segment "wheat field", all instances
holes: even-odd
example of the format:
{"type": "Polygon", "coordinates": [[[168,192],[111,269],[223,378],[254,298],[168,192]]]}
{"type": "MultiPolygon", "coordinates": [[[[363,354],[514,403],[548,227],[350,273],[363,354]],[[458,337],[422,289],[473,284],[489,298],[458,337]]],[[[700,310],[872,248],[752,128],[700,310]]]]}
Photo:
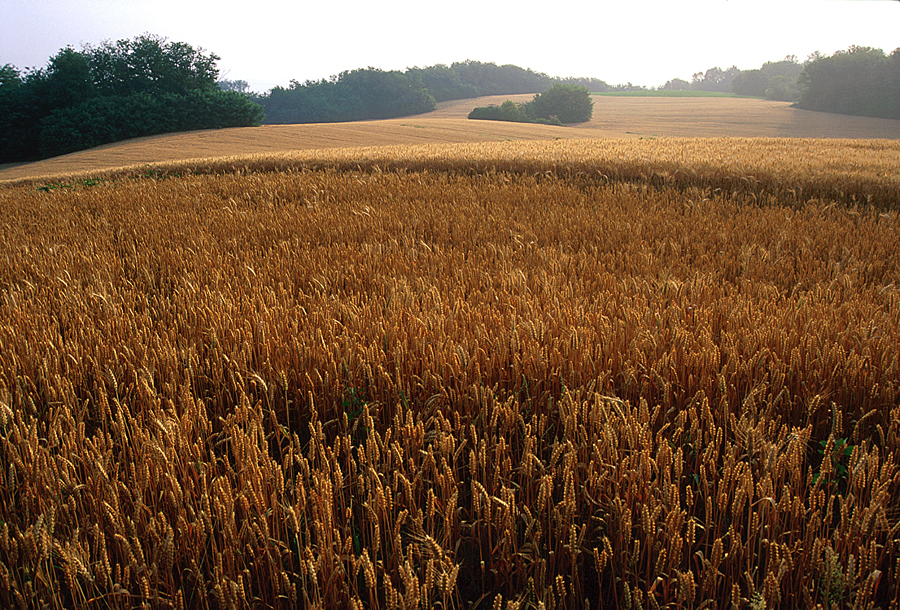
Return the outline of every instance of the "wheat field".
{"type": "Polygon", "coordinates": [[[279,154],[291,151],[373,146],[383,146],[599,138],[613,139],[722,137],[737,138],[760,137],[765,138],[900,139],[900,121],[813,112],[791,108],[789,103],[743,98],[667,98],[594,96],[594,112],[591,122],[566,127],[466,120],[473,107],[501,103],[507,98],[522,102],[530,101],[532,95],[486,97],[440,103],[434,112],[398,119],[344,123],[293,125],[273,125],[160,135],[120,142],[33,163],[0,167],[0,181],[102,171],[106,168],[248,154],[279,154]]]}
{"type": "Polygon", "coordinates": [[[894,608],[900,599],[900,143],[884,140],[633,138],[351,148],[207,158],[0,184],[0,464],[0,601],[5,607],[244,608],[894,608]]]}

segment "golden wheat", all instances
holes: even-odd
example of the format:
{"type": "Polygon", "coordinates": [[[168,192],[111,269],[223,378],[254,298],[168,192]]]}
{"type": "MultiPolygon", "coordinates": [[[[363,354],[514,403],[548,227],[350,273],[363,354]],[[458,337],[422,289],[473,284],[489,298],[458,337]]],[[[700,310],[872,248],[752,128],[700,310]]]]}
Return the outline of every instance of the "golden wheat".
{"type": "Polygon", "coordinates": [[[197,163],[150,176],[111,173],[104,182],[41,190],[28,183],[4,186],[0,268],[0,597],[5,606],[340,607],[693,607],[707,602],[742,607],[898,603],[898,502],[900,498],[900,244],[898,146],[888,143],[749,141],[725,142],[557,143],[370,150],[197,163]]]}

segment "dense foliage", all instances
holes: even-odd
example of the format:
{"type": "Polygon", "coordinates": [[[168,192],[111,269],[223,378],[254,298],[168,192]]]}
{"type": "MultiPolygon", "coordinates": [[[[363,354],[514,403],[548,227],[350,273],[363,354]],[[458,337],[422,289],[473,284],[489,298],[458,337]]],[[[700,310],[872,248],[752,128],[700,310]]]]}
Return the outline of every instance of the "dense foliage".
{"type": "Polygon", "coordinates": [[[410,76],[419,80],[431,91],[437,101],[443,101],[491,95],[506,95],[537,92],[545,89],[555,81],[552,77],[513,65],[499,65],[469,60],[464,62],[455,62],[449,66],[439,65],[423,68],[413,68],[406,71],[410,76]]]}
{"type": "Polygon", "coordinates": [[[128,96],[109,96],[92,98],[78,105],[56,110],[44,121],[40,136],[40,150],[43,156],[51,156],[84,149],[111,142],[159,133],[256,125],[261,122],[262,109],[237,92],[193,91],[182,95],[172,93],[153,95],[145,93],[128,96]]]}
{"type": "Polygon", "coordinates": [[[797,80],[803,68],[803,64],[799,63],[793,55],[777,62],[767,62],[759,69],[742,71],[736,75],[732,82],[732,91],[739,95],[763,98],[780,101],[795,101],[799,94],[799,88],[797,80]]]}
{"type": "MultiPolygon", "coordinates": [[[[344,72],[329,79],[292,83],[289,88],[277,87],[253,99],[264,107],[267,123],[297,123],[334,122],[391,118],[428,112],[434,109],[437,102],[491,95],[510,95],[543,91],[556,84],[599,92],[617,90],[599,79],[579,78],[557,78],[513,65],[499,65],[469,60],[448,65],[439,64],[423,68],[415,67],[402,72],[370,68],[344,72]]],[[[536,117],[515,117],[512,110],[503,120],[529,121],[536,117]]],[[[485,111],[493,115],[499,110],[485,111]]]]}
{"type": "Polygon", "coordinates": [[[795,102],[798,108],[864,116],[896,119],[900,118],[900,47],[888,56],[880,49],[852,45],[848,50],[837,52],[830,56],[815,53],[801,64],[794,55],[777,62],[767,62],[759,69],[741,70],[734,66],[726,70],[716,67],[694,74],[691,82],[681,79],[672,79],[663,86],[663,90],[686,90],[732,92],[739,95],[764,98],[772,100],[795,102]]]}
{"type": "Polygon", "coordinates": [[[266,95],[255,99],[265,108],[266,123],[305,123],[350,121],[382,119],[428,112],[435,108],[435,100],[423,84],[398,71],[384,71],[372,68],[344,72],[334,78],[300,83],[294,80],[289,88],[275,87],[266,95]]]}
{"type": "Polygon", "coordinates": [[[536,95],[530,105],[530,110],[536,118],[548,119],[555,117],[563,123],[579,123],[588,121],[592,118],[593,102],[590,97],[590,93],[587,88],[562,84],[555,84],[548,91],[536,95]]]}
{"type": "Polygon", "coordinates": [[[587,87],[556,83],[548,91],[535,95],[532,101],[518,105],[511,100],[507,100],[500,106],[492,105],[474,108],[468,115],[468,119],[496,120],[516,122],[528,122],[560,125],[567,123],[577,123],[590,121],[594,105],[587,87]]]}
{"type": "Polygon", "coordinates": [[[557,117],[550,119],[539,119],[530,114],[530,102],[526,103],[517,103],[510,100],[505,100],[500,106],[493,104],[474,108],[468,115],[468,119],[505,121],[509,122],[532,123],[541,123],[558,125],[562,124],[557,117]]]}
{"type": "Polygon", "coordinates": [[[854,46],[845,51],[839,51],[830,56],[817,55],[806,64],[799,78],[802,93],[797,106],[804,109],[895,119],[900,119],[900,47],[888,56],[880,49],[854,46]]]}
{"type": "Polygon", "coordinates": [[[60,154],[122,139],[177,130],[256,125],[262,121],[262,109],[245,96],[221,91],[216,83],[218,57],[186,44],[147,34],[131,40],[104,43],[97,47],[87,45],[80,51],[67,47],[51,58],[45,68],[28,70],[23,74],[8,63],[0,69],[0,162],[24,161],[60,154]]]}
{"type": "MultiPolygon", "coordinates": [[[[276,87],[263,94],[250,94],[247,81],[217,81],[217,56],[184,44],[147,34],[134,39],[84,46],[80,52],[68,47],[50,59],[46,68],[21,71],[9,64],[0,66],[0,163],[33,160],[127,138],[181,130],[278,123],[334,122],[382,119],[433,111],[437,102],[490,95],[511,95],[546,90],[526,105],[513,103],[476,108],[468,118],[559,124],[589,121],[593,107],[586,92],[632,91],[646,88],[629,84],[612,86],[598,79],[553,77],[516,66],[469,61],[389,72],[374,68],[346,71],[331,78],[276,87]]],[[[814,55],[802,64],[793,55],[752,70],[711,68],[694,74],[691,81],[672,79],[662,89],[729,93],[785,101],[796,101],[799,108],[900,119],[900,48],[888,56],[879,49],[853,47],[830,56],[814,55]]]]}
{"type": "Polygon", "coordinates": [[[782,101],[795,101],[799,94],[797,79],[803,67],[794,56],[788,56],[782,60],[775,62],[766,62],[760,69],[740,70],[735,66],[725,69],[716,66],[694,74],[690,82],[679,78],[668,80],[661,90],[684,90],[727,93],[734,93],[741,96],[756,97],[782,101]]]}

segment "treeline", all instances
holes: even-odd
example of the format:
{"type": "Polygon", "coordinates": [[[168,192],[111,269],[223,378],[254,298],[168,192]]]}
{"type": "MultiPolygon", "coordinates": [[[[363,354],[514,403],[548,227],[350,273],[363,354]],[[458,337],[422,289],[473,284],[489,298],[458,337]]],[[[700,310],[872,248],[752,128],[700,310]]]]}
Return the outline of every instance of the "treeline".
{"type": "Polygon", "coordinates": [[[380,119],[424,113],[435,109],[436,100],[423,84],[398,71],[386,71],[370,68],[344,72],[331,79],[301,83],[294,80],[289,88],[275,87],[264,95],[251,98],[265,109],[265,123],[282,124],[355,121],[380,119]]]}
{"type": "Polygon", "coordinates": [[[370,68],[347,71],[327,79],[303,82],[291,81],[290,87],[276,87],[263,94],[250,93],[246,81],[217,81],[219,56],[147,33],[132,40],[107,41],[97,47],[86,45],[79,52],[69,46],[50,59],[45,68],[20,70],[9,64],[0,67],[0,162],[31,161],[125,139],[168,132],[249,125],[374,120],[419,114],[433,110],[438,102],[491,95],[510,95],[543,91],[560,84],[598,92],[631,89],[632,85],[611,86],[601,80],[588,78],[558,78],[513,65],[469,61],[392,71],[370,68]]]}
{"type": "Polygon", "coordinates": [[[545,91],[557,83],[580,87],[596,92],[619,89],[597,79],[581,78],[557,78],[513,65],[500,65],[469,60],[448,65],[440,64],[422,68],[416,67],[402,71],[384,71],[374,68],[346,71],[329,79],[303,82],[292,81],[290,87],[276,87],[264,94],[251,97],[265,109],[265,123],[297,123],[330,122],[382,119],[430,112],[438,102],[492,95],[509,95],[545,91]]]}
{"type": "Polygon", "coordinates": [[[692,90],[730,92],[739,95],[794,102],[795,108],[881,118],[900,119],[900,47],[888,55],[883,50],[869,47],[851,46],[848,50],[826,55],[815,53],[801,64],[794,55],[777,62],[766,62],[761,68],[753,70],[740,70],[734,66],[725,70],[716,67],[694,74],[690,82],[682,79],[672,79],[660,88],[671,90],[692,90]]]}
{"type": "Polygon", "coordinates": [[[805,65],[798,62],[796,56],[789,56],[780,61],[764,63],[759,69],[741,71],[735,76],[731,85],[732,91],[738,95],[763,98],[775,101],[782,101],[793,102],[797,100],[801,91],[798,79],[805,65]]]}
{"type": "Polygon", "coordinates": [[[68,46],[51,58],[45,68],[21,71],[8,63],[0,68],[0,162],[30,161],[75,151],[119,140],[174,131],[256,125],[263,120],[262,108],[243,94],[221,91],[216,82],[218,57],[180,42],[170,42],[163,38],[147,34],[134,39],[105,42],[98,47],[86,46],[79,52],[68,46]]]}
{"type": "Polygon", "coordinates": [[[669,81],[660,88],[663,90],[686,90],[728,93],[752,97],[758,97],[778,101],[796,101],[800,92],[798,78],[805,65],[798,62],[796,56],[789,56],[782,60],[775,62],[766,62],[760,69],[740,70],[735,66],[725,69],[713,67],[705,71],[693,74],[691,81],[676,78],[669,81]]]}
{"type": "Polygon", "coordinates": [[[493,95],[510,95],[543,92],[558,83],[580,87],[584,87],[593,92],[604,92],[618,89],[601,80],[594,78],[564,78],[554,77],[510,64],[502,65],[469,60],[448,65],[440,64],[424,68],[411,68],[405,73],[421,82],[432,94],[437,102],[493,95]]]}
{"type": "MultiPolygon", "coordinates": [[[[336,122],[381,119],[431,112],[439,102],[484,96],[534,93],[562,86],[594,92],[641,90],[646,88],[629,84],[612,86],[596,78],[558,78],[516,66],[469,61],[392,71],[370,68],[347,71],[331,78],[274,88],[263,94],[248,93],[246,81],[217,81],[219,56],[147,33],[134,39],[84,46],[80,52],[68,46],[50,59],[46,68],[20,70],[9,64],[0,66],[0,163],[32,160],[62,154],[128,138],[177,131],[277,123],[336,122]]],[[[661,89],[713,91],[793,102],[799,108],[886,118],[900,118],[900,48],[888,56],[878,48],[853,47],[830,56],[815,54],[801,64],[794,55],[752,70],[711,68],[694,74],[690,82],[680,79],[669,80],[661,89]]],[[[532,106],[508,105],[480,108],[474,118],[570,123],[558,113],[536,114],[532,106]]]]}
{"type": "Polygon", "coordinates": [[[798,80],[803,92],[796,106],[804,109],[892,119],[900,119],[900,47],[887,56],[882,49],[854,46],[845,51],[839,51],[830,56],[815,55],[806,65],[798,80]]]}

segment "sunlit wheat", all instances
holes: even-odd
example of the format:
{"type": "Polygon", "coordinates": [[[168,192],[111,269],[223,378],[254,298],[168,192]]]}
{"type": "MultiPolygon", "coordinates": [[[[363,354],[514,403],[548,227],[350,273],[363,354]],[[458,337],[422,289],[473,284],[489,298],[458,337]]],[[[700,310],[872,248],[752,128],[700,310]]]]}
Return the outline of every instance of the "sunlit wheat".
{"type": "Polygon", "coordinates": [[[359,150],[247,159],[219,159],[161,168],[152,177],[120,171],[99,184],[44,190],[25,183],[0,188],[0,493],[0,602],[9,607],[461,607],[538,608],[607,607],[775,607],[898,604],[900,544],[900,292],[899,147],[891,142],[741,140],[704,147],[701,141],[618,142],[582,141],[359,150]]]}

